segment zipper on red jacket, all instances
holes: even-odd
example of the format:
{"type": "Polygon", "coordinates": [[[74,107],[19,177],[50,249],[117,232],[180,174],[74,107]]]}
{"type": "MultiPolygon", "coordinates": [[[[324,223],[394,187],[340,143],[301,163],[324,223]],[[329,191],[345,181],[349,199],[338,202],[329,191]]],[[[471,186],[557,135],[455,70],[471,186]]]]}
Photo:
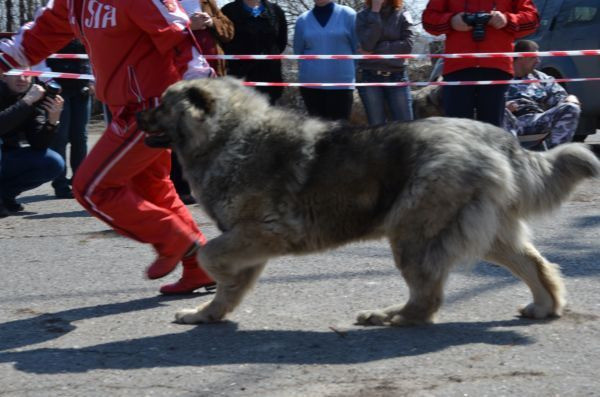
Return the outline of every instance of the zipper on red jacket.
{"type": "Polygon", "coordinates": [[[84,32],[82,22],[83,18],[83,14],[86,4],[86,0],[68,0],[69,18],[72,18],[75,26],[76,26],[81,40],[83,42],[87,52],[88,60],[92,74],[94,73],[94,68],[92,60],[92,49],[88,40],[84,32]]]}

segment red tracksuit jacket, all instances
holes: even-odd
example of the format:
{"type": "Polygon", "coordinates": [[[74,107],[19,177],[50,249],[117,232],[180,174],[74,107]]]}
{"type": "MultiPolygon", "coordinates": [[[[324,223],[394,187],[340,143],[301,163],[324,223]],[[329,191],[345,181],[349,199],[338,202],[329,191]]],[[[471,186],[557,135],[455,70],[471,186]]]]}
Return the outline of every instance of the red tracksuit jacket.
{"type": "Polygon", "coordinates": [[[171,84],[183,78],[210,76],[210,67],[196,49],[188,31],[189,18],[176,0],[50,0],[37,17],[34,24],[28,24],[12,40],[0,42],[0,68],[7,69],[36,64],[63,47],[75,36],[83,42],[89,55],[96,82],[97,98],[111,106],[119,106],[143,101],[160,95],[171,84]]]}
{"type": "MultiPolygon", "coordinates": [[[[422,16],[423,26],[426,31],[434,35],[446,34],[445,53],[513,52],[515,39],[533,33],[539,25],[539,17],[536,8],[531,0],[430,0],[422,16]],[[472,31],[462,32],[452,29],[450,23],[451,18],[456,14],[462,12],[489,12],[493,10],[503,12],[507,19],[507,25],[500,30],[487,26],[485,40],[477,42],[472,39],[472,31]]],[[[472,59],[444,59],[444,74],[467,68],[475,67],[494,68],[513,74],[512,58],[476,58],[472,59]]]]}
{"type": "Polygon", "coordinates": [[[189,19],[176,0],[51,0],[31,24],[25,25],[13,40],[0,42],[0,69],[36,64],[66,45],[75,35],[85,44],[96,80],[96,90],[98,98],[109,105],[113,116],[112,122],[78,169],[73,179],[73,191],[76,198],[88,211],[106,222],[125,235],[153,245],[159,256],[178,256],[187,250],[194,241],[206,241],[186,207],[179,199],[169,177],[171,154],[169,150],[148,148],[144,143],[145,132],[136,129],[135,112],[157,105],[159,97],[169,85],[183,78],[208,77],[214,73],[196,48],[188,31],[189,19]]]}

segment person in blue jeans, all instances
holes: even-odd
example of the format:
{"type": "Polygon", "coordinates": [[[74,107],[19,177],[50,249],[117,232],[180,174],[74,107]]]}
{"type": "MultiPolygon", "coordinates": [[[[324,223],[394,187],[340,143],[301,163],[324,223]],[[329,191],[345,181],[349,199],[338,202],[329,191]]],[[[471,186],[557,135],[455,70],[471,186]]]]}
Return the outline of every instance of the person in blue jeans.
{"type": "Polygon", "coordinates": [[[4,217],[16,212],[23,211],[24,207],[16,201],[16,197],[23,192],[37,187],[56,178],[63,171],[65,166],[64,161],[59,154],[49,149],[49,145],[55,134],[64,102],[61,96],[49,96],[41,85],[32,84],[32,78],[28,76],[14,76],[0,75],[0,217],[4,217]]]}
{"type": "MultiPolygon", "coordinates": [[[[412,19],[409,13],[403,9],[403,0],[366,0],[366,7],[357,14],[356,23],[356,30],[360,46],[358,52],[362,54],[402,54],[411,52],[414,44],[414,33],[412,27],[412,19]]],[[[363,87],[359,86],[358,91],[366,112],[369,124],[374,125],[384,124],[387,120],[398,121],[409,121],[413,119],[412,98],[409,86],[373,86],[363,87]]],[[[379,60],[359,60],[358,65],[357,81],[368,83],[407,82],[405,63],[404,59],[381,59],[379,60]]]]}
{"type": "MultiPolygon", "coordinates": [[[[89,80],[69,79],[55,79],[62,87],[61,95],[64,99],[64,107],[60,119],[60,123],[50,147],[59,154],[66,161],[66,152],[67,144],[70,144],[70,151],[69,162],[73,176],[87,154],[87,127],[91,113],[91,97],[94,92],[94,86],[89,80]]],[[[91,73],[89,61],[84,59],[55,59],[51,58],[46,61],[47,66],[54,72],[85,74],[91,73]]],[[[66,166],[64,171],[52,182],[56,198],[74,198],[67,175],[66,166]]],[[[85,48],[79,40],[74,39],[57,53],[70,54],[85,54],[85,48]]]]}

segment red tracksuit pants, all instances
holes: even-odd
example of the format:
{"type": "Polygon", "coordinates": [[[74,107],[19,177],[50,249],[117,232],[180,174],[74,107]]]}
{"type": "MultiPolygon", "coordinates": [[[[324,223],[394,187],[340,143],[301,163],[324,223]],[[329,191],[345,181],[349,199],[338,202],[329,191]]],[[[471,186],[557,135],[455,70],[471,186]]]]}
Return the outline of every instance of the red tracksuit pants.
{"type": "Polygon", "coordinates": [[[76,199],[93,215],[104,221],[122,234],[142,242],[152,244],[160,256],[182,255],[194,241],[205,242],[205,238],[198,228],[186,206],[182,203],[169,177],[171,165],[170,150],[150,148],[144,144],[145,133],[137,129],[135,113],[144,107],[136,104],[121,108],[111,108],[113,118],[111,123],[78,169],[73,181],[73,189],[76,199]]]}

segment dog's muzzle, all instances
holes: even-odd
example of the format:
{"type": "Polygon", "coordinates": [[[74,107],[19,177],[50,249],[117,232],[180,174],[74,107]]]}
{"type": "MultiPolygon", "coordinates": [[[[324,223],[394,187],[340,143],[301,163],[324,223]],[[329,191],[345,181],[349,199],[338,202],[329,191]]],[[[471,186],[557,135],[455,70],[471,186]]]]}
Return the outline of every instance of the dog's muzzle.
{"type": "Polygon", "coordinates": [[[172,143],[171,139],[168,135],[161,131],[157,131],[153,130],[153,123],[146,121],[149,116],[147,112],[137,112],[136,117],[138,128],[146,133],[146,136],[144,140],[144,144],[152,148],[170,148],[172,143]]]}

